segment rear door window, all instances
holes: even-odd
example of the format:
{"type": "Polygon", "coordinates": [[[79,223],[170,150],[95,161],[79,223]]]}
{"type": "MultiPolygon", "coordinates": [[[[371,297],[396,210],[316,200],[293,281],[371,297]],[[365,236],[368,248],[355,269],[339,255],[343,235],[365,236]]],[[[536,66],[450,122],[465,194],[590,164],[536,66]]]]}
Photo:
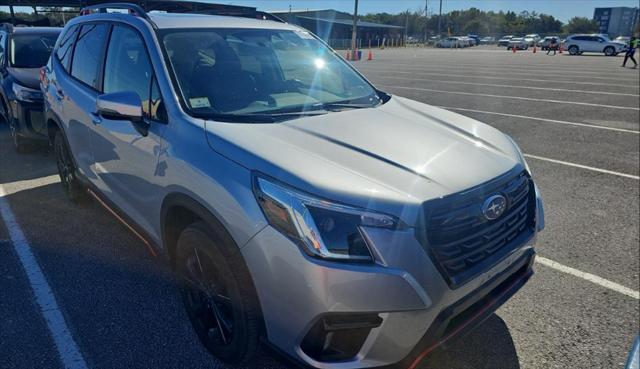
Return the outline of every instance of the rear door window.
{"type": "Polygon", "coordinates": [[[67,73],[70,69],[70,62],[73,50],[73,46],[77,33],[79,27],[76,25],[70,27],[64,35],[63,35],[56,51],[56,57],[67,71],[67,73]]]}
{"type": "Polygon", "coordinates": [[[107,36],[109,25],[98,23],[84,24],[79,33],[77,41],[74,50],[71,71],[71,75],[85,84],[97,90],[100,90],[99,81],[99,74],[103,58],[104,42],[107,36]]]}

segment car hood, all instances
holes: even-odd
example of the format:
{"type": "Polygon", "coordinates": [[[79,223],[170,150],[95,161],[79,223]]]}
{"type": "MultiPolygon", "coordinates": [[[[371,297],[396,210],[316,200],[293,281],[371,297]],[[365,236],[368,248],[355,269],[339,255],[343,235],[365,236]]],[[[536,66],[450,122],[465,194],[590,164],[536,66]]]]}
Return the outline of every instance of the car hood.
{"type": "Polygon", "coordinates": [[[458,114],[403,98],[393,97],[389,102],[376,108],[350,110],[271,124],[250,124],[205,122],[206,135],[211,148],[249,169],[261,172],[299,188],[323,197],[373,209],[392,207],[395,213],[408,211],[407,204],[420,204],[424,201],[465,190],[488,181],[520,165],[518,152],[509,138],[492,127],[458,114]]]}
{"type": "Polygon", "coordinates": [[[18,83],[26,87],[39,90],[39,68],[13,68],[9,67],[11,68],[7,68],[8,73],[14,77],[18,83]]]}

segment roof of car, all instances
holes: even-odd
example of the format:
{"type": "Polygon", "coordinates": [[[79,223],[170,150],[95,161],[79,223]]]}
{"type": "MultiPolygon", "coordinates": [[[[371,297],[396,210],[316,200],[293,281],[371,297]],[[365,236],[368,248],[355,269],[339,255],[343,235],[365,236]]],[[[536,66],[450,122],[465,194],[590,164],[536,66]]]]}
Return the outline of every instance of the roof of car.
{"type": "Polygon", "coordinates": [[[147,14],[159,29],[178,28],[244,28],[267,29],[278,29],[299,30],[299,28],[290,24],[267,20],[255,19],[241,17],[213,15],[191,14],[157,13],[151,13],[147,14]]]}

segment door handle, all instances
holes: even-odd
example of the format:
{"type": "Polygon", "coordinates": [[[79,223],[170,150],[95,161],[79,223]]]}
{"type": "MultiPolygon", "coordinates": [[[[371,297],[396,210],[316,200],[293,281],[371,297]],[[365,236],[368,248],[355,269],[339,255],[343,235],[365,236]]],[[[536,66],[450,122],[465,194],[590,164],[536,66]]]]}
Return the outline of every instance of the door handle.
{"type": "Polygon", "coordinates": [[[92,112],[91,114],[92,122],[94,125],[98,125],[102,123],[102,119],[99,114],[95,113],[92,112]]]}
{"type": "Polygon", "coordinates": [[[60,99],[63,99],[64,97],[64,93],[61,89],[56,87],[55,89],[57,97],[60,99]]]}

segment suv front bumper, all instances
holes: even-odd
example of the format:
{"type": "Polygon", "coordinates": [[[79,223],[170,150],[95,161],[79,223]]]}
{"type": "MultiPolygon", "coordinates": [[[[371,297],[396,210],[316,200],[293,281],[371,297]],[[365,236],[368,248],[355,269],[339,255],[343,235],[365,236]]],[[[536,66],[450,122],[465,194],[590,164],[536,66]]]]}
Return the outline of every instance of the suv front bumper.
{"type": "MultiPolygon", "coordinates": [[[[302,364],[317,368],[362,368],[384,366],[401,362],[406,366],[462,330],[471,326],[487,317],[522,286],[532,274],[531,266],[534,256],[533,245],[535,234],[525,245],[516,249],[497,264],[455,290],[451,289],[416,238],[414,232],[394,232],[379,230],[368,234],[376,249],[378,264],[367,265],[331,263],[308,257],[295,244],[268,225],[241,249],[253,278],[260,301],[269,343],[302,364]],[[348,323],[351,316],[358,317],[376,316],[382,319],[380,325],[368,327],[356,355],[346,360],[333,361],[323,359],[303,348],[305,339],[325,316],[336,316],[348,323]]],[[[352,326],[357,326],[359,318],[355,319],[352,326]]]]}
{"type": "Polygon", "coordinates": [[[36,140],[47,140],[46,131],[46,121],[44,117],[42,101],[38,102],[30,102],[15,100],[16,99],[9,101],[10,119],[12,119],[19,135],[26,138],[36,140]]]}

